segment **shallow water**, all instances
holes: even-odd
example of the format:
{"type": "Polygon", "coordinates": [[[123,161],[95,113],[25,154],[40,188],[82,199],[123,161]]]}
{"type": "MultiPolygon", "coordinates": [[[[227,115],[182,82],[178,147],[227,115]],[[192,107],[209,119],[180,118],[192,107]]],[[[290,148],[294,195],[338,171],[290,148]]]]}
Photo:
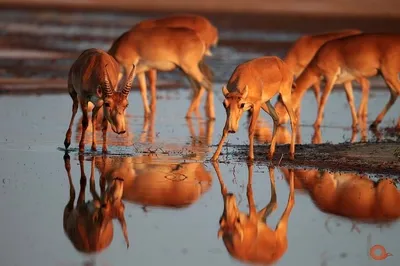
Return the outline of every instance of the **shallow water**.
{"type": "MultiPolygon", "coordinates": [[[[0,222],[0,255],[3,265],[158,265],[239,265],[243,263],[231,256],[221,239],[217,238],[220,218],[225,208],[218,176],[213,164],[208,161],[220,137],[225,118],[222,102],[221,81],[225,81],[238,63],[265,53],[283,55],[286,49],[267,46],[261,52],[253,47],[235,47],[222,45],[215,50],[215,56],[208,60],[216,73],[215,94],[216,122],[209,123],[201,119],[184,120],[183,116],[189,104],[190,90],[185,88],[158,91],[157,112],[151,120],[144,120],[139,92],[131,91],[127,118],[129,126],[128,133],[121,137],[109,131],[108,138],[110,156],[103,159],[100,152],[90,153],[91,132],[87,132],[85,154],[81,165],[78,153],[80,110],[75,120],[70,154],[71,180],[76,192],[75,205],[78,198],[81,182],[80,165],[84,166],[86,181],[85,200],[91,200],[90,183],[92,161],[96,191],[100,194],[100,174],[109,185],[115,176],[125,179],[122,199],[126,209],[120,213],[126,222],[130,245],[127,249],[118,219],[113,219],[113,237],[103,234],[105,246],[97,248],[98,253],[79,252],[76,247],[85,245],[84,241],[68,236],[63,227],[64,210],[70,198],[70,185],[64,161],[63,142],[71,112],[72,101],[67,94],[33,96],[29,95],[18,96],[4,95],[0,96],[0,181],[0,209],[3,213],[0,222]]],[[[398,219],[400,195],[394,184],[380,183],[386,185],[382,191],[374,176],[363,176],[310,169],[306,172],[297,169],[294,173],[294,205],[288,220],[287,238],[288,246],[277,260],[277,265],[394,265],[399,262],[400,249],[396,243],[400,231],[398,219]],[[369,248],[376,244],[382,244],[394,255],[383,261],[374,261],[368,256],[369,248]],[[391,223],[383,222],[383,214],[392,216],[391,223]],[[346,193],[346,184],[359,194],[346,193]],[[348,216],[350,219],[332,214],[348,216]]],[[[46,50],[66,52],[76,52],[94,45],[106,49],[112,38],[143,17],[106,14],[88,14],[84,13],[56,14],[49,12],[34,14],[28,12],[3,12],[0,20],[3,34],[32,34],[28,44],[46,50]],[[46,30],[42,37],[34,36],[46,30]]],[[[333,89],[327,104],[319,141],[337,143],[348,141],[352,138],[350,112],[343,88],[333,89]]],[[[73,58],[54,60],[3,60],[0,64],[2,77],[64,77],[73,58]]],[[[249,168],[245,163],[222,164],[218,166],[227,190],[235,194],[241,212],[248,211],[247,190],[249,168]]],[[[221,41],[246,40],[272,42],[292,42],[300,33],[244,31],[237,34],[228,28],[221,32],[221,41]]],[[[276,184],[277,208],[267,219],[268,226],[273,230],[285,209],[289,193],[289,169],[277,166],[273,171],[276,184]]],[[[253,168],[252,189],[258,211],[267,205],[272,193],[268,166],[255,164],[253,168]]],[[[317,109],[313,93],[309,90],[303,99],[301,113],[301,143],[311,143],[315,134],[313,125],[317,109]]],[[[368,125],[377,116],[389,98],[389,91],[377,85],[370,92],[368,125]]],[[[400,112],[397,102],[387,114],[380,127],[384,139],[399,139],[385,133],[384,129],[394,125],[400,112]]],[[[272,119],[263,112],[257,140],[263,144],[271,139],[272,119]]],[[[238,133],[228,137],[229,144],[248,144],[246,117],[242,117],[238,133]]],[[[287,124],[280,132],[280,144],[289,142],[290,128],[287,124]]],[[[377,136],[366,130],[366,140],[375,141],[377,136]]],[[[177,75],[161,73],[160,77],[178,80],[177,75]]],[[[361,96],[359,90],[354,91],[357,107],[361,96]]],[[[88,234],[84,227],[76,231],[83,235],[88,234]]],[[[266,255],[273,248],[267,247],[262,249],[266,255]]],[[[98,148],[102,139],[98,131],[98,148]]],[[[354,141],[360,141],[361,137],[358,133],[354,141]]],[[[373,84],[383,83],[377,78],[373,84]]]]}

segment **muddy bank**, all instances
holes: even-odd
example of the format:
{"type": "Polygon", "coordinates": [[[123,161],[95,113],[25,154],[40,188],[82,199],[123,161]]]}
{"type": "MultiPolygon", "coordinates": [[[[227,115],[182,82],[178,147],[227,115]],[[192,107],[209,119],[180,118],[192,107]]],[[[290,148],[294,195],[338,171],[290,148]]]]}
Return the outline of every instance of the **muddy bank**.
{"type": "MultiPolygon", "coordinates": [[[[386,141],[385,142],[375,143],[369,142],[361,143],[319,144],[296,144],[295,161],[290,161],[288,157],[289,145],[277,145],[273,161],[274,165],[280,165],[289,167],[293,165],[305,167],[313,167],[338,171],[353,171],[361,173],[366,173],[384,175],[393,175],[398,176],[400,173],[400,142],[386,141]]],[[[248,145],[229,145],[228,155],[223,147],[219,161],[227,161],[227,155],[232,158],[228,160],[241,161],[247,159],[248,145]]],[[[255,162],[269,163],[266,157],[270,144],[266,145],[254,145],[255,162]]]]}

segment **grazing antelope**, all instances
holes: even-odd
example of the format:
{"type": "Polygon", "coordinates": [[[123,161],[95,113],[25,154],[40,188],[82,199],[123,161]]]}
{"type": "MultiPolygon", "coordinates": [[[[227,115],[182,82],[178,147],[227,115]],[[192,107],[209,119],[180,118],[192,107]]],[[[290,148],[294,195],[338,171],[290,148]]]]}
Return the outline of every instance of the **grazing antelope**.
{"type": "MultiPolygon", "coordinates": [[[[344,83],[353,119],[353,129],[357,128],[358,121],[355,109],[352,88],[349,86],[346,87],[346,83],[356,80],[360,83],[363,89],[363,94],[369,91],[369,82],[367,78],[381,74],[390,90],[390,99],[384,107],[370,127],[374,128],[382,121],[386,113],[395,102],[400,92],[400,82],[398,77],[400,70],[400,35],[396,34],[377,34],[363,33],[357,35],[336,39],[325,43],[318,51],[310,63],[300,76],[296,81],[297,86],[293,93],[293,107],[297,110],[300,104],[300,101],[305,91],[322,77],[326,79],[326,85],[318,110],[318,114],[314,126],[320,127],[323,117],[323,112],[329,95],[334,85],[344,83]]],[[[281,118],[284,124],[288,117],[279,101],[276,107],[281,118]]],[[[364,99],[360,105],[359,113],[363,112],[366,117],[367,103],[364,99]]],[[[400,129],[400,120],[398,124],[400,129]]]]}
{"type": "Polygon", "coordinates": [[[100,252],[109,246],[113,238],[113,225],[112,220],[118,218],[120,224],[123,232],[127,247],[129,247],[129,242],[126,224],[124,216],[124,204],[121,199],[124,187],[124,181],[119,177],[114,178],[105,190],[104,180],[101,180],[101,195],[99,196],[96,191],[94,176],[94,157],[91,164],[90,189],[93,199],[85,203],[85,198],[86,178],[84,168],[84,159],[83,155],[79,155],[79,159],[81,171],[80,190],[76,206],[74,206],[75,196],[75,191],[70,171],[71,169],[69,154],[64,154],[64,160],[65,168],[67,173],[70,187],[70,198],[64,210],[63,219],[63,227],[66,234],[76,249],[79,251],[87,253],[100,252]]]}
{"type": "MultiPolygon", "coordinates": [[[[400,193],[393,179],[389,178],[383,178],[376,182],[372,180],[367,176],[353,173],[330,173],[329,171],[309,170],[294,170],[294,174],[296,178],[302,185],[302,189],[308,193],[317,207],[323,212],[366,222],[386,222],[396,220],[400,218],[400,210],[398,207],[400,203],[400,193]]],[[[280,167],[280,169],[287,179],[291,178],[289,170],[280,167]]]]}
{"type": "Polygon", "coordinates": [[[95,130],[97,118],[97,114],[100,108],[103,107],[104,116],[102,121],[103,141],[102,151],[107,152],[106,132],[109,122],[112,129],[116,134],[121,134],[125,133],[125,112],[128,105],[128,97],[135,74],[135,66],[133,65],[125,85],[121,91],[117,91],[119,69],[119,65],[112,56],[101,50],[92,48],[84,51],[73,64],[70,69],[68,77],[68,91],[73,101],[72,112],[71,118],[64,142],[65,147],[67,150],[71,142],[72,127],[75,116],[77,112],[79,102],[83,114],[81,139],[79,145],[79,151],[83,153],[85,144],[84,142],[85,134],[88,124],[88,103],[92,102],[94,106],[92,112],[92,144],[91,148],[94,152],[96,148],[95,130]]]}
{"type": "Polygon", "coordinates": [[[269,100],[278,93],[280,95],[290,116],[291,122],[292,138],[289,155],[290,159],[294,159],[294,145],[296,130],[295,131],[296,119],[292,109],[291,96],[292,85],[294,86],[293,79],[293,75],[287,65],[280,59],[274,56],[266,56],[247,61],[241,64],[236,67],[227,84],[223,86],[222,91],[225,98],[223,104],[226,111],[226,121],[219,144],[211,160],[213,161],[217,160],[222,148],[223,143],[227,137],[228,133],[235,133],[238,129],[239,121],[244,111],[251,110],[251,115],[250,124],[248,129],[249,141],[249,151],[248,156],[250,160],[254,160],[253,142],[256,124],[259,114],[261,108],[271,116],[274,122],[273,136],[270,147],[269,158],[272,160],[275,150],[276,134],[279,118],[269,100]]]}
{"type": "MultiPolygon", "coordinates": [[[[211,46],[216,46],[218,42],[218,32],[217,28],[213,26],[209,20],[202,16],[191,14],[178,14],[161,18],[144,20],[134,26],[132,30],[153,28],[156,27],[184,28],[188,28],[194,30],[204,42],[206,46],[206,56],[213,56],[210,50],[211,46]]],[[[156,91],[157,69],[151,69],[146,72],[149,83],[151,94],[151,101],[150,108],[154,110],[156,105],[156,91]]],[[[212,77],[213,75],[212,70],[208,68],[207,64],[200,63],[200,68],[204,71],[208,71],[207,76],[212,77]]]]}
{"type": "MultiPolygon", "coordinates": [[[[338,31],[324,33],[312,35],[304,35],[299,38],[295,42],[288,51],[284,57],[283,61],[285,61],[296,77],[299,77],[306,67],[310,62],[320,47],[326,42],[331,40],[353,35],[359,34],[362,32],[357,29],[347,29],[338,31]]],[[[315,97],[319,106],[320,100],[320,81],[313,84],[315,97]]],[[[351,86],[351,81],[349,85],[346,86],[351,86]]]]}
{"type": "Polygon", "coordinates": [[[289,217],[295,203],[294,190],[294,175],[292,174],[290,180],[290,191],[286,207],[274,231],[269,227],[266,221],[267,217],[277,208],[277,201],[275,185],[274,168],[270,166],[269,169],[271,188],[271,199],[267,206],[259,211],[256,210],[256,205],[254,200],[252,186],[253,164],[248,164],[248,177],[247,194],[249,209],[249,213],[247,214],[240,211],[237,205],[236,198],[234,194],[228,192],[225,184],[221,176],[218,163],[212,162],[219,180],[224,204],[224,209],[219,222],[218,238],[222,238],[225,246],[231,256],[245,263],[256,263],[271,264],[277,262],[285,253],[288,247],[287,232],[289,217]]]}
{"type": "MultiPolygon", "coordinates": [[[[195,31],[188,28],[178,28],[156,27],[154,28],[136,29],[125,32],[117,39],[113,43],[108,52],[122,65],[125,75],[129,72],[133,64],[135,64],[144,108],[144,112],[146,116],[150,114],[150,109],[148,104],[145,72],[154,69],[161,71],[171,71],[177,68],[181,70],[184,74],[195,87],[196,89],[189,108],[185,117],[190,117],[191,113],[197,110],[204,88],[208,91],[206,107],[206,114],[208,118],[215,119],[211,78],[206,75],[206,71],[202,72],[200,65],[204,65],[203,59],[207,52],[207,48],[204,42],[195,31]]],[[[124,75],[120,73],[119,80],[124,75]]]]}

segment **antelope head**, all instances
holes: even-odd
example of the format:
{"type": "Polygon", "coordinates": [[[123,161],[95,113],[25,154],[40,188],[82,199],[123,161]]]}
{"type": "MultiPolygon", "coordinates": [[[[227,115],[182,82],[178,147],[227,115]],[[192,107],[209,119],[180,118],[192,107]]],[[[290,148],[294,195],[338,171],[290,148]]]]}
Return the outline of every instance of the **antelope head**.
{"type": "Polygon", "coordinates": [[[136,72],[136,68],[134,64],[125,85],[121,91],[117,91],[118,82],[112,85],[110,84],[110,80],[106,64],[104,75],[104,84],[103,107],[104,115],[110,124],[113,131],[118,134],[122,134],[126,132],[125,115],[126,109],[129,103],[128,98],[136,72]]]}
{"type": "Polygon", "coordinates": [[[248,110],[252,107],[251,103],[247,101],[248,91],[248,86],[246,85],[242,93],[238,91],[229,92],[225,85],[223,86],[222,91],[225,98],[223,102],[224,107],[226,111],[227,118],[224,130],[225,130],[229,133],[235,133],[238,129],[239,121],[244,111],[248,110]]]}

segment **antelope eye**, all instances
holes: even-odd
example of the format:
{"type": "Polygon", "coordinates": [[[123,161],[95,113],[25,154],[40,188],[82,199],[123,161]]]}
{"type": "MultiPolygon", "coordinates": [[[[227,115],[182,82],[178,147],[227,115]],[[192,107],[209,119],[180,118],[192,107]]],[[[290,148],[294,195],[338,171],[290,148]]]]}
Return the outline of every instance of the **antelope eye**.
{"type": "Polygon", "coordinates": [[[110,107],[110,103],[109,102],[105,102],[104,106],[105,104],[105,107],[110,107]]]}
{"type": "Polygon", "coordinates": [[[245,107],[245,103],[242,103],[240,106],[241,110],[242,109],[245,107]]]}

